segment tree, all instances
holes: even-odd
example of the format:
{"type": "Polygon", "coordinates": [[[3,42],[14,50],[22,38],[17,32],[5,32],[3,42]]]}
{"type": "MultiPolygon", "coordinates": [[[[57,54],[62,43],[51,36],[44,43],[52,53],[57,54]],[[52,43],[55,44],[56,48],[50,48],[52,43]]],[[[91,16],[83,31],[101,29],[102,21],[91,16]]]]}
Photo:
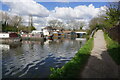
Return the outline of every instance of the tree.
{"type": "Polygon", "coordinates": [[[37,29],[33,26],[28,26],[28,32],[30,32],[34,30],[35,30],[37,29]]]}
{"type": "Polygon", "coordinates": [[[2,21],[1,19],[3,26],[7,26],[8,22],[9,18],[10,19],[9,15],[5,12],[1,12],[0,15],[2,15],[1,18],[2,16],[2,21]]]}
{"type": "Polygon", "coordinates": [[[106,18],[105,23],[105,25],[110,27],[106,27],[108,28],[111,28],[112,27],[118,23],[120,19],[120,2],[118,3],[111,3],[108,7],[106,13],[105,20],[106,18]]]}
{"type": "Polygon", "coordinates": [[[58,20],[51,20],[48,22],[49,26],[54,27],[64,27],[64,23],[58,20]]]}
{"type": "Polygon", "coordinates": [[[89,24],[90,30],[93,30],[97,28],[103,28],[104,26],[104,22],[105,20],[104,15],[99,15],[99,16],[94,18],[90,20],[89,24]]]}
{"type": "Polygon", "coordinates": [[[85,26],[85,22],[83,21],[81,21],[71,20],[67,22],[67,26],[69,26],[66,28],[73,30],[80,30],[85,26]]]}
{"type": "Polygon", "coordinates": [[[22,25],[18,27],[18,30],[21,31],[30,32],[34,30],[35,30],[37,29],[33,26],[26,26],[22,25]]]}
{"type": "Polygon", "coordinates": [[[79,21],[78,24],[79,29],[82,30],[82,29],[85,25],[85,22],[83,21],[79,21]]]}
{"type": "Polygon", "coordinates": [[[88,31],[88,35],[89,34],[94,30],[97,28],[100,28],[108,30],[109,29],[118,23],[120,23],[119,20],[120,22],[120,2],[118,3],[113,3],[108,6],[108,8],[106,8],[106,14],[102,15],[99,15],[99,16],[92,19],[91,20],[89,23],[90,30],[88,31]]]}
{"type": "Polygon", "coordinates": [[[8,22],[10,19],[9,15],[5,12],[0,12],[0,16],[1,16],[0,20],[1,26],[1,31],[5,31],[5,29],[8,25],[8,22]]]}
{"type": "Polygon", "coordinates": [[[23,17],[17,16],[13,16],[11,20],[11,25],[15,27],[19,26],[20,25],[21,25],[23,19],[21,18],[23,17]]]}

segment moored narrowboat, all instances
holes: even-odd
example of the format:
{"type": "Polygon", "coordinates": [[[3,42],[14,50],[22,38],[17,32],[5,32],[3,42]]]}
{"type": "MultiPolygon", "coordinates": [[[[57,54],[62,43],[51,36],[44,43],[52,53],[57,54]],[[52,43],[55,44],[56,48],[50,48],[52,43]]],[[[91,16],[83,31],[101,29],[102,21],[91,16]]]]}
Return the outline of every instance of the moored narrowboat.
{"type": "Polygon", "coordinates": [[[6,42],[18,42],[22,41],[21,37],[16,33],[0,33],[0,42],[3,42],[1,43],[6,42]]]}

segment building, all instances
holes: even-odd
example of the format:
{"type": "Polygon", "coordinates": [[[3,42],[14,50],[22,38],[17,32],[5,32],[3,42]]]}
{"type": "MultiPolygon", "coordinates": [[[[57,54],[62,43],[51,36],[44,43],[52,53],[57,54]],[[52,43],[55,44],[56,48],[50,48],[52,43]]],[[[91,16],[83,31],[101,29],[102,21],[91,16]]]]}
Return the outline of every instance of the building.
{"type": "Polygon", "coordinates": [[[45,27],[41,29],[43,33],[44,36],[47,36],[51,34],[49,33],[53,30],[52,29],[45,27]]]}
{"type": "Polygon", "coordinates": [[[76,34],[77,39],[78,38],[82,37],[88,33],[85,32],[75,32],[76,34]]]}
{"type": "Polygon", "coordinates": [[[41,31],[34,30],[30,33],[33,34],[43,34],[43,32],[41,31]]]}
{"type": "Polygon", "coordinates": [[[61,33],[63,30],[63,28],[55,27],[48,26],[43,28],[42,29],[43,35],[48,36],[54,33],[61,33]]]}

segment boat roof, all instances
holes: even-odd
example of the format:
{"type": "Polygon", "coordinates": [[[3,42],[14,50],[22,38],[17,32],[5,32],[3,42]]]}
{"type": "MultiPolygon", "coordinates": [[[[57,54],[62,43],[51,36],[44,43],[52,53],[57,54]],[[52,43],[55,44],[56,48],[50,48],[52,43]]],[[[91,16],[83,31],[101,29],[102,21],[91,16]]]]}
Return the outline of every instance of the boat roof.
{"type": "Polygon", "coordinates": [[[85,32],[74,32],[77,33],[87,33],[85,32]]]}

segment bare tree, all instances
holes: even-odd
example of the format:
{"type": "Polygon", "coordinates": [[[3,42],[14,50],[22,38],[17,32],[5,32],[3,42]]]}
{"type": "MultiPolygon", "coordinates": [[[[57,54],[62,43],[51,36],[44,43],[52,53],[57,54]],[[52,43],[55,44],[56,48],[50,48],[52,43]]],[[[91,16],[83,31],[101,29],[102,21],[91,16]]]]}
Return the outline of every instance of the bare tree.
{"type": "Polygon", "coordinates": [[[17,16],[13,16],[11,20],[11,25],[13,25],[15,27],[19,26],[20,25],[21,25],[23,19],[21,18],[23,17],[17,16]]]}
{"type": "Polygon", "coordinates": [[[82,29],[85,25],[85,22],[81,21],[71,20],[67,22],[67,26],[69,26],[66,28],[73,30],[78,30],[82,29]]]}
{"type": "Polygon", "coordinates": [[[48,22],[49,26],[54,27],[64,27],[64,23],[58,20],[51,20],[48,22]]]}
{"type": "Polygon", "coordinates": [[[82,30],[81,29],[85,26],[85,22],[83,21],[79,21],[77,22],[78,24],[77,28],[78,26],[78,29],[82,30]]]}
{"type": "Polygon", "coordinates": [[[9,18],[10,19],[9,15],[5,12],[1,12],[0,14],[2,18],[1,19],[3,25],[6,26],[8,23],[9,18]]]}

